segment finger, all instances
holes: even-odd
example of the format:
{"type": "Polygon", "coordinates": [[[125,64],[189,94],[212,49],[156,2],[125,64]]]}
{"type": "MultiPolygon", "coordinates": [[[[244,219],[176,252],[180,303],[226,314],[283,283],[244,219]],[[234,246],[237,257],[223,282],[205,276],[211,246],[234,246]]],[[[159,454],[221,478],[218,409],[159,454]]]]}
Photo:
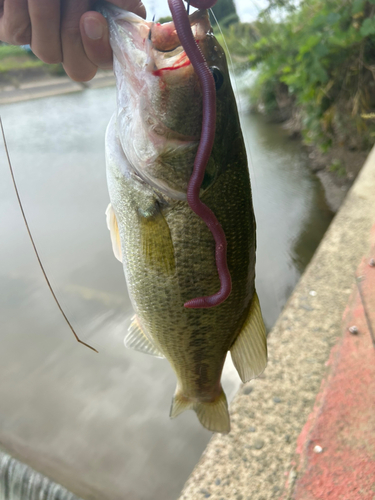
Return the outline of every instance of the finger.
{"type": "Polygon", "coordinates": [[[146,18],[146,10],[144,6],[140,0],[109,0],[109,2],[121,8],[132,12],[144,18],[146,18]]]}
{"type": "Polygon", "coordinates": [[[27,0],[5,0],[3,4],[0,20],[0,39],[5,42],[15,45],[22,45],[29,44],[31,40],[31,28],[29,15],[28,11],[27,0]]]}
{"type": "Polygon", "coordinates": [[[103,69],[110,69],[112,66],[112,51],[109,42],[109,35],[107,22],[103,16],[96,12],[92,11],[84,14],[81,18],[80,24],[82,40],[86,55],[93,64],[103,69]]]}
{"type": "Polygon", "coordinates": [[[52,64],[62,62],[62,54],[60,36],[60,0],[29,0],[29,14],[31,21],[32,28],[31,39],[31,47],[35,55],[44,62],[52,64]]]}
{"type": "Polygon", "coordinates": [[[66,72],[73,80],[80,81],[87,81],[91,79],[95,76],[97,68],[88,58],[85,52],[81,38],[80,23],[81,16],[89,9],[90,3],[86,0],[66,0],[62,3],[61,34],[63,58],[63,65],[66,72]]]}

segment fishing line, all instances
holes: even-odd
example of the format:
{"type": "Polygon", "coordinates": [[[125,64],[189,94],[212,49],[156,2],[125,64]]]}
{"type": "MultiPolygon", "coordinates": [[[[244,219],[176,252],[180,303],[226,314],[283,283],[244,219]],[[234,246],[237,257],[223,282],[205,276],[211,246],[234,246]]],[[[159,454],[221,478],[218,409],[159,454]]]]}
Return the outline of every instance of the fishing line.
{"type": "MultiPolygon", "coordinates": [[[[232,76],[233,74],[233,80],[235,89],[234,93],[235,93],[236,100],[240,114],[243,114],[243,110],[241,104],[240,93],[238,89],[236,75],[235,77],[235,72],[234,63],[223,31],[212,8],[209,8],[210,12],[222,37],[223,42],[227,53],[229,58],[229,64],[231,71],[232,76]]],[[[255,170],[253,166],[254,165],[253,158],[251,151],[250,145],[249,144],[247,148],[250,159],[251,170],[253,174],[255,190],[258,190],[256,175],[255,170]]]]}
{"type": "Polygon", "coordinates": [[[73,327],[67,317],[53,289],[45,270],[35,243],[25,214],[21,200],[17,186],[13,169],[11,164],[10,155],[8,149],[4,130],[2,120],[0,115],[0,125],[7,159],[13,184],[23,219],[30,239],[37,259],[42,272],[49,289],[61,313],[72,332],[76,339],[79,343],[98,353],[96,349],[90,345],[80,340],[73,327]]]}
{"type": "MultiPolygon", "coordinates": [[[[215,14],[212,8],[209,9],[210,12],[222,37],[225,48],[229,58],[229,65],[233,75],[233,77],[235,72],[234,69],[234,65],[232,57],[227,44],[225,36],[223,32],[215,14]]],[[[239,94],[238,90],[237,85],[236,79],[234,78],[235,91],[236,99],[239,94]]]]}

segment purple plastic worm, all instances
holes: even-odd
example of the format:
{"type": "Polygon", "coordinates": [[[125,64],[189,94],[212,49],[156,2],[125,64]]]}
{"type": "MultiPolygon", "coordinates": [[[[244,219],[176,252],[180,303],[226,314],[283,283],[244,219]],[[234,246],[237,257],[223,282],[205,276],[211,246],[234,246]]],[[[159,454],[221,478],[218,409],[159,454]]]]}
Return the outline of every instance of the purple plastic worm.
{"type": "MultiPolygon", "coordinates": [[[[200,141],[194,164],[193,172],[188,185],[187,194],[187,200],[190,207],[206,224],[215,239],[216,247],[215,252],[216,264],[221,285],[220,289],[215,295],[195,298],[183,304],[187,308],[207,308],[219,305],[227,299],[231,292],[231,278],[227,263],[227,243],[223,229],[213,213],[199,198],[200,187],[204,177],[205,169],[211,154],[215,137],[216,109],[216,92],[214,79],[203,55],[194,38],[191,28],[189,19],[182,0],[168,0],[169,6],[180,42],[196,72],[200,81],[202,90],[203,112],[202,129],[200,141]]],[[[211,8],[217,0],[195,0],[190,2],[192,6],[201,9],[211,8]]]]}

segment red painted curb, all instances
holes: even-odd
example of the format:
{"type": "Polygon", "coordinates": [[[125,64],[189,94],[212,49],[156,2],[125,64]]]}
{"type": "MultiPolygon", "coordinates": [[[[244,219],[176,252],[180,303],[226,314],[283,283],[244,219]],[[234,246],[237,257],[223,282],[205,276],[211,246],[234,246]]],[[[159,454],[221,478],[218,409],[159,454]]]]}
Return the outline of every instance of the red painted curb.
{"type": "MultiPolygon", "coordinates": [[[[332,349],[328,364],[331,368],[330,373],[322,384],[313,411],[299,437],[297,445],[297,452],[300,456],[299,472],[292,498],[296,500],[375,500],[375,350],[371,338],[360,293],[356,287],[344,314],[344,335],[337,345],[332,349]],[[359,329],[357,334],[350,333],[348,328],[354,325],[359,329]]],[[[358,268],[357,276],[363,276],[360,285],[367,313],[375,331],[375,268],[369,265],[370,257],[366,257],[358,268]]],[[[372,232],[373,240],[373,248],[371,257],[375,258],[375,225],[372,232]]]]}

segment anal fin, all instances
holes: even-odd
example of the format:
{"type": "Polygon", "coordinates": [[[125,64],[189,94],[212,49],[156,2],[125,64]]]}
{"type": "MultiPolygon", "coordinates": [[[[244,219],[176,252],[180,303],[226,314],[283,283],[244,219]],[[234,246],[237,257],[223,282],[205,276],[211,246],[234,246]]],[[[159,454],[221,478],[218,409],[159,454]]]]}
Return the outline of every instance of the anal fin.
{"type": "Polygon", "coordinates": [[[267,349],[266,332],[263,320],[258,297],[255,291],[249,312],[241,331],[230,350],[232,359],[242,381],[244,383],[260,375],[265,369],[267,362],[267,349]]]}
{"type": "Polygon", "coordinates": [[[153,344],[145,334],[138,320],[137,316],[134,316],[130,325],[128,329],[128,333],[124,341],[125,346],[130,349],[133,349],[137,351],[157,357],[161,358],[165,357],[161,351],[153,344]]]}
{"type": "Polygon", "coordinates": [[[171,419],[176,417],[185,411],[191,409],[195,411],[200,422],[204,427],[213,432],[226,433],[230,433],[230,419],[228,410],[228,406],[225,394],[221,388],[221,392],[217,398],[210,402],[203,402],[186,398],[177,390],[173,398],[170,414],[171,419]]]}

